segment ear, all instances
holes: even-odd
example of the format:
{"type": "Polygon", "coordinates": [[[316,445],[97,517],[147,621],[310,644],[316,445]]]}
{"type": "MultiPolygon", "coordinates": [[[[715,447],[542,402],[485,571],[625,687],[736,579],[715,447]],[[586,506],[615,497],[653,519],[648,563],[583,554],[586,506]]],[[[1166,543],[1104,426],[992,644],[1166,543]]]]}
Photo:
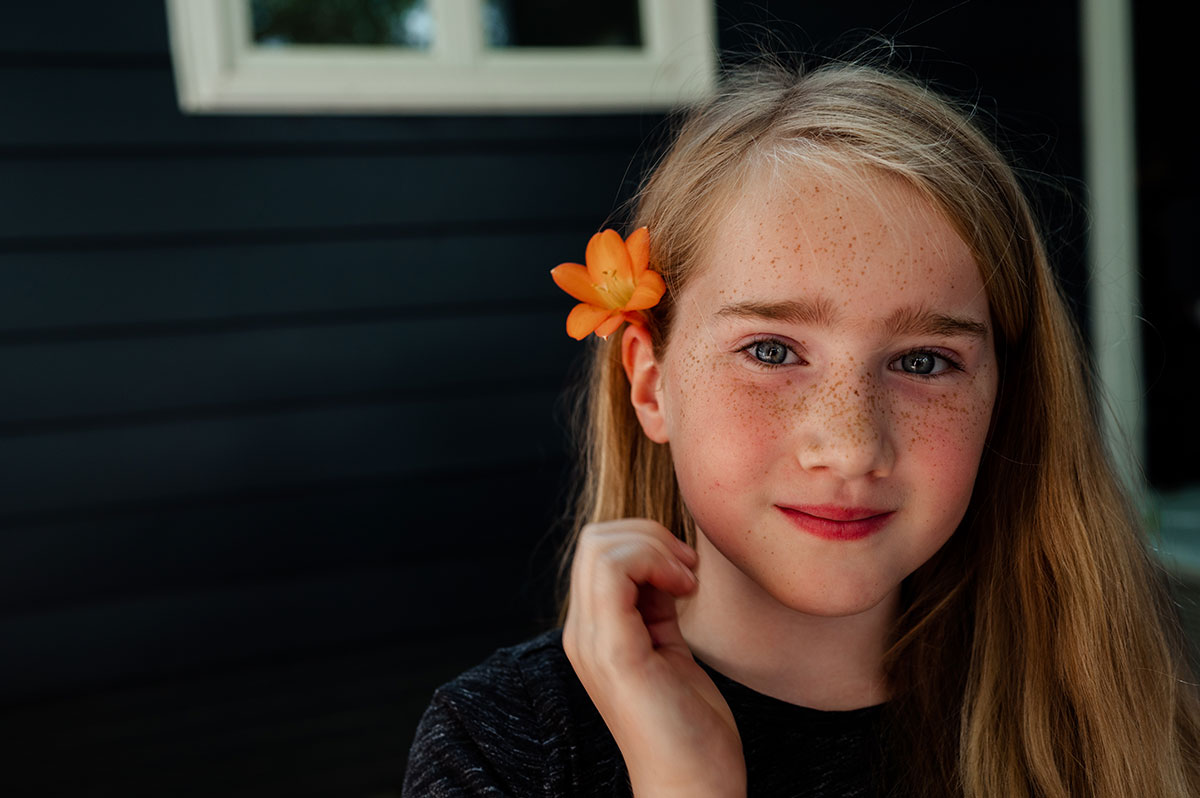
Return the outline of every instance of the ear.
{"type": "Polygon", "coordinates": [[[622,362],[631,387],[630,400],[644,432],[649,439],[657,443],[666,443],[668,439],[663,400],[661,367],[654,355],[650,334],[639,325],[627,324],[622,337],[622,362]]]}

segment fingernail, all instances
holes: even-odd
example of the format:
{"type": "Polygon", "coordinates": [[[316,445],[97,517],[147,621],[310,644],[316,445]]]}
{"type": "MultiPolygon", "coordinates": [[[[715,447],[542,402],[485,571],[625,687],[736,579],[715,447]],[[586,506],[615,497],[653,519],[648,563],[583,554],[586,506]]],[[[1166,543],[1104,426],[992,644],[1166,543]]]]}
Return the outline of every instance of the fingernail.
{"type": "Polygon", "coordinates": [[[694,571],[681,563],[676,562],[676,566],[685,576],[691,582],[698,583],[698,578],[694,571]]]}
{"type": "Polygon", "coordinates": [[[679,538],[673,538],[676,544],[678,549],[688,557],[693,559],[697,556],[695,550],[687,544],[687,542],[679,538]]]}

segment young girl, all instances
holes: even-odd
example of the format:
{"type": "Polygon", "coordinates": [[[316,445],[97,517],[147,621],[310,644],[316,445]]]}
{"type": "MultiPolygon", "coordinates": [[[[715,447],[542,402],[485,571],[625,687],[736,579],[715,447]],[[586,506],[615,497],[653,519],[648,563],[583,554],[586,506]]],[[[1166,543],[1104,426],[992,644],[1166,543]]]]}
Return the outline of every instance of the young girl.
{"type": "Polygon", "coordinates": [[[409,795],[866,796],[1180,796],[1200,794],[1200,716],[1170,603],[1099,439],[1079,345],[1024,196],[1000,153],[955,108],[917,84],[864,66],[834,66],[797,76],[770,69],[744,74],[691,116],[639,195],[636,231],[625,241],[610,231],[592,239],[587,266],[555,271],[560,284],[585,302],[571,314],[571,334],[600,333],[587,395],[586,469],[563,629],[498,654],[436,693],[412,748],[404,792],[409,795]]]}

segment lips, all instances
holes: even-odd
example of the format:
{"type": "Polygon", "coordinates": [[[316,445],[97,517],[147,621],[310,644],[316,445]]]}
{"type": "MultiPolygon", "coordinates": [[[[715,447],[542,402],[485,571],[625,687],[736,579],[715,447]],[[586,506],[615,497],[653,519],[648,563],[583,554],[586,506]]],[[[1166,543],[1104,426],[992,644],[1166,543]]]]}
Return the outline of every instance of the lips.
{"type": "Polygon", "coordinates": [[[858,507],[846,507],[829,505],[809,506],[786,506],[776,505],[782,514],[797,527],[806,532],[828,540],[858,540],[869,536],[883,529],[895,514],[895,511],[858,507]]]}

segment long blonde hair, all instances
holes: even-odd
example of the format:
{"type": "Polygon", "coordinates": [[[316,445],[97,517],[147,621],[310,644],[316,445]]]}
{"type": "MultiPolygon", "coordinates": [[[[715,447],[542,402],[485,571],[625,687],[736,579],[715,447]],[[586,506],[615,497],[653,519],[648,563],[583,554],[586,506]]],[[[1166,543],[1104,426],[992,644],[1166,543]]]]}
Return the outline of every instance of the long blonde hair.
{"type": "MultiPolygon", "coordinates": [[[[1000,368],[999,393],[970,508],[952,540],[903,583],[901,610],[885,662],[890,683],[888,780],[896,794],[919,796],[1101,796],[1105,798],[1200,795],[1200,714],[1176,619],[1158,568],[1147,552],[1137,518],[1104,452],[1079,337],[1058,289],[1030,208],[1011,167],[965,113],[918,83],[868,66],[834,65],[800,74],[764,66],[734,75],[711,101],[691,113],[639,194],[635,224],[652,230],[651,264],[669,284],[666,298],[649,313],[656,351],[669,345],[674,302],[699,267],[712,223],[754,165],[767,159],[819,168],[873,169],[901,178],[939,207],[972,251],[987,288],[1000,368]]],[[[576,535],[585,523],[634,516],[653,518],[693,543],[696,530],[677,488],[669,447],[648,441],[637,424],[620,358],[620,335],[595,344],[582,415],[583,477],[575,515],[576,535]]]]}

